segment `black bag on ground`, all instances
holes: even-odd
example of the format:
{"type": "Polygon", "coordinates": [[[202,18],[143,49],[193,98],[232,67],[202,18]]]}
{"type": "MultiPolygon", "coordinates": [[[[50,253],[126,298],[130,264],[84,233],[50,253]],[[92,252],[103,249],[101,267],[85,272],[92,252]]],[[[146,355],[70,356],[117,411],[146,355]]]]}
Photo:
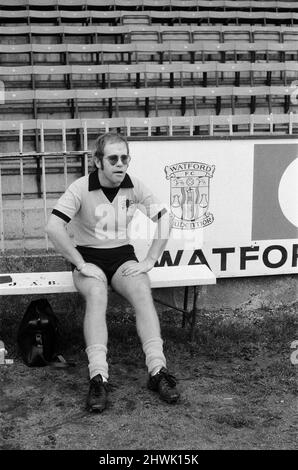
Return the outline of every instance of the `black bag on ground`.
{"type": "Polygon", "coordinates": [[[38,299],[30,303],[21,321],[18,332],[17,339],[20,352],[25,363],[29,366],[44,366],[50,364],[52,361],[57,360],[58,330],[58,320],[49,303],[46,299],[38,299]]]}

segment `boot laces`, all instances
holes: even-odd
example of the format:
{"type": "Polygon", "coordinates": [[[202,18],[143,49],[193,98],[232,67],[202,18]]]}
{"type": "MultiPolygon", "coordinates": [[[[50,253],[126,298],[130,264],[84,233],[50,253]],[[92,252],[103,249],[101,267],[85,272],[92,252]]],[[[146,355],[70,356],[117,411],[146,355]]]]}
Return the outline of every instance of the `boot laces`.
{"type": "Polygon", "coordinates": [[[159,373],[161,377],[160,378],[160,382],[162,379],[163,384],[168,387],[172,388],[176,386],[177,382],[175,377],[168,372],[164,370],[161,370],[159,373]]]}

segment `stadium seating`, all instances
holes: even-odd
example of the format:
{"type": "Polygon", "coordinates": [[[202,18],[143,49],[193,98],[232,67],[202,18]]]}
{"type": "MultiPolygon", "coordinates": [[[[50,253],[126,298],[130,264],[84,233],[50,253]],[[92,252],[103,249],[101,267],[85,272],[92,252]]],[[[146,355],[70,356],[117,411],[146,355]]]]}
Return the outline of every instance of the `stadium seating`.
{"type": "Polygon", "coordinates": [[[232,84],[236,86],[248,84],[252,86],[257,83],[270,85],[273,83],[287,85],[289,81],[297,78],[298,63],[294,61],[257,63],[245,62],[228,62],[222,63],[214,61],[192,64],[183,62],[159,64],[153,64],[146,62],[135,64],[76,65],[38,66],[0,67],[0,79],[6,80],[6,90],[23,89],[31,90],[33,80],[36,89],[48,87],[49,77],[54,88],[70,88],[69,83],[73,83],[71,88],[93,88],[97,86],[102,88],[121,87],[138,88],[152,86],[162,86],[166,87],[210,85],[214,86],[232,84]]]}
{"type": "Polygon", "coordinates": [[[94,9],[101,10],[134,9],[138,10],[157,9],[165,11],[185,10],[200,11],[209,10],[213,7],[217,11],[228,11],[232,10],[247,11],[269,11],[280,12],[292,10],[298,11],[298,2],[280,1],[235,0],[177,0],[8,0],[3,7],[26,8],[26,7],[35,8],[43,7],[60,9],[77,7],[79,9],[93,10],[94,9]]]}
{"type": "Polygon", "coordinates": [[[59,44],[63,42],[69,43],[73,42],[90,43],[94,43],[102,41],[118,43],[132,42],[137,40],[146,41],[164,42],[168,40],[175,41],[182,40],[187,43],[191,43],[202,40],[208,40],[223,42],[234,40],[247,42],[264,41],[269,41],[284,42],[297,39],[298,30],[298,26],[276,25],[268,26],[246,25],[223,25],[225,24],[214,25],[180,24],[171,26],[159,24],[153,25],[143,25],[139,24],[131,25],[119,25],[115,26],[90,24],[86,25],[69,25],[65,24],[55,25],[29,24],[31,25],[0,26],[1,44],[10,43],[13,37],[17,45],[23,38],[25,43],[39,43],[48,38],[49,44],[59,44]]]}
{"type": "Polygon", "coordinates": [[[298,77],[298,2],[233,0],[111,0],[0,0],[0,79],[5,89],[4,96],[0,95],[0,153],[3,157],[24,154],[39,155],[54,152],[70,152],[79,158],[79,166],[87,154],[86,142],[93,139],[99,130],[121,129],[129,136],[165,136],[186,135],[190,136],[295,134],[297,130],[296,103],[296,81],[298,77]]]}
{"type": "Polygon", "coordinates": [[[147,25],[156,24],[180,25],[184,23],[189,24],[210,25],[230,23],[235,25],[248,24],[252,25],[259,24],[267,25],[274,24],[292,25],[297,24],[298,17],[298,13],[292,11],[284,12],[273,12],[269,11],[263,12],[247,12],[239,10],[235,11],[218,11],[214,10],[202,11],[189,11],[185,10],[167,11],[154,11],[146,10],[140,11],[115,10],[105,11],[83,10],[76,11],[62,10],[57,10],[49,11],[25,9],[27,10],[6,10],[2,9],[0,12],[1,24],[32,24],[45,23],[50,25],[71,24],[79,24],[83,25],[98,24],[108,24],[112,26],[127,24],[142,24],[147,25]]]}

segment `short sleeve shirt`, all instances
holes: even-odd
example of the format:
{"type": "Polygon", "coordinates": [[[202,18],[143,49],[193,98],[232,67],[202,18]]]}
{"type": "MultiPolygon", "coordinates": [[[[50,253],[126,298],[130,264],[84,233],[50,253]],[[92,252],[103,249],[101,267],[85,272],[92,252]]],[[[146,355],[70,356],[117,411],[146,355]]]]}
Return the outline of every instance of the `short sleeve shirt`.
{"type": "Polygon", "coordinates": [[[98,248],[110,248],[122,246],[129,243],[128,227],[137,209],[141,210],[146,216],[155,221],[167,211],[165,204],[161,203],[145,185],[137,177],[130,177],[127,173],[121,184],[118,192],[111,203],[101,188],[97,170],[88,175],[80,178],[73,182],[59,199],[52,212],[57,216],[68,222],[72,221],[72,228],[76,245],[98,248]]]}

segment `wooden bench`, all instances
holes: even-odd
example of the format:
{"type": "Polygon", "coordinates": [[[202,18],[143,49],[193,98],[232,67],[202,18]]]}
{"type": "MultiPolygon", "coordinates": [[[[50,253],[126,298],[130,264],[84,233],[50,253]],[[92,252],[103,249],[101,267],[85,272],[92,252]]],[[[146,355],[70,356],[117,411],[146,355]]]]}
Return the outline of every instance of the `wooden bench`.
{"type": "MultiPolygon", "coordinates": [[[[190,333],[191,341],[193,337],[198,305],[199,286],[205,287],[216,283],[216,278],[212,271],[205,265],[194,265],[190,266],[182,266],[160,267],[153,268],[149,273],[152,288],[167,288],[184,287],[183,309],[175,305],[171,305],[159,299],[154,298],[155,301],[161,304],[174,309],[183,313],[183,319],[182,326],[185,326],[185,320],[189,318],[191,327],[190,333]],[[189,292],[190,287],[193,291],[193,295],[191,309],[188,308],[189,292]]],[[[77,291],[73,283],[71,270],[62,272],[42,272],[20,273],[4,273],[0,274],[0,295],[16,295],[39,294],[68,293],[77,291]]]]}

